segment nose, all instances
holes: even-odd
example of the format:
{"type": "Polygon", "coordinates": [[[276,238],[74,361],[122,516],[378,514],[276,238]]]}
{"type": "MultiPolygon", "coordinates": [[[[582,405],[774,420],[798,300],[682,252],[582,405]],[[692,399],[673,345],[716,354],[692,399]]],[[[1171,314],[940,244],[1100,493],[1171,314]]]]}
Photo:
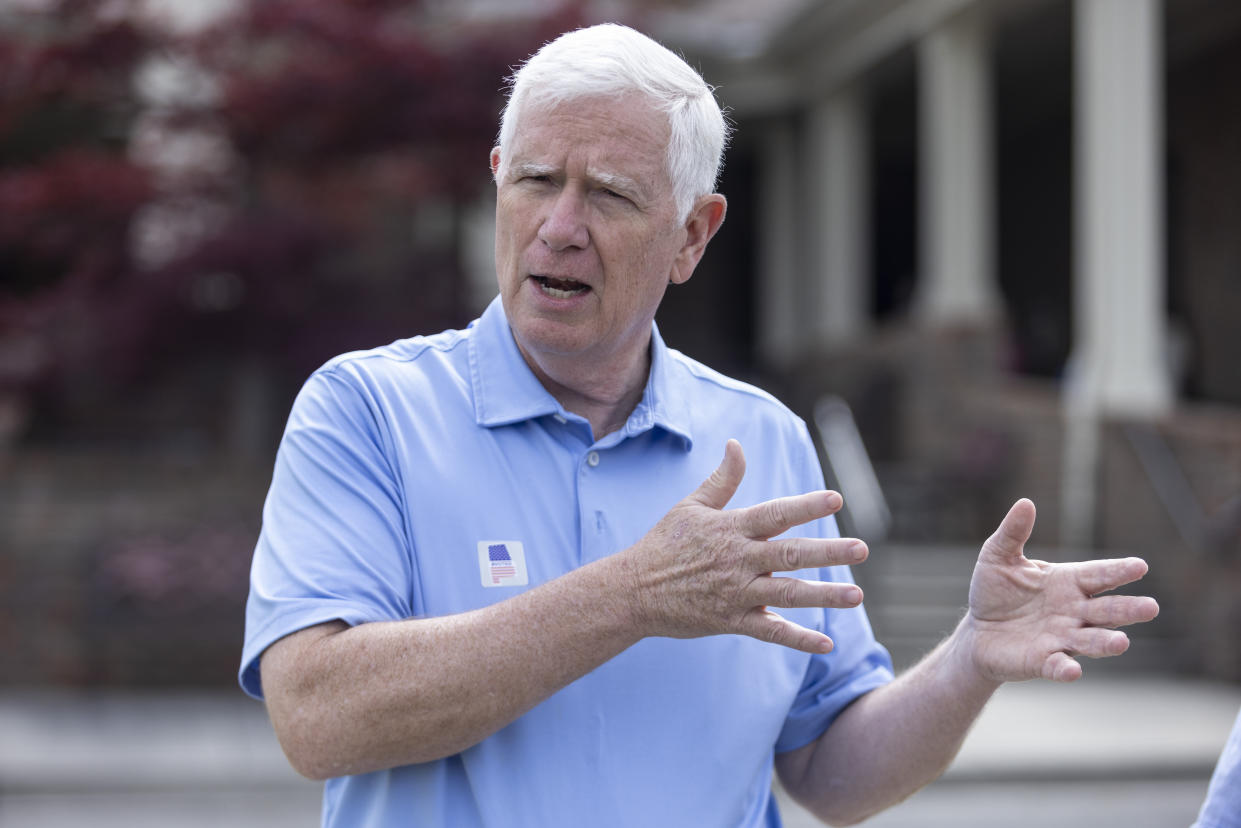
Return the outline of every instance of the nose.
{"type": "Polygon", "coordinates": [[[585,248],[589,243],[589,234],[585,218],[586,205],[582,195],[573,187],[564,187],[557,193],[539,227],[538,238],[552,250],[559,251],[571,248],[585,248]]]}

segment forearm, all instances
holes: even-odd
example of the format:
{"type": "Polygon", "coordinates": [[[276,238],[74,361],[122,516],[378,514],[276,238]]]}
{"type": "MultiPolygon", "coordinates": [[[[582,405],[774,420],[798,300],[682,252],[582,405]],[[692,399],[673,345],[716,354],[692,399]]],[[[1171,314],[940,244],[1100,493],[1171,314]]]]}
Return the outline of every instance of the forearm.
{"type": "Polygon", "coordinates": [[[623,651],[639,639],[621,591],[611,587],[614,564],[608,558],[495,605],[458,615],[348,626],[339,623],[306,630],[275,643],[263,656],[264,689],[273,725],[293,766],[314,779],[353,774],[440,758],[460,751],[484,739],[566,685],[623,651]]]}
{"type": "Polygon", "coordinates": [[[852,824],[900,801],[938,777],[952,762],[970,727],[999,684],[975,670],[971,654],[972,631],[964,620],[954,633],[917,664],[888,685],[866,694],[846,709],[816,743],[777,758],[783,784],[797,800],[831,824],[852,824]]]}
{"type": "Polygon", "coordinates": [[[637,543],[512,598],[478,610],[457,615],[346,627],[343,623],[313,627],[278,640],[262,655],[263,690],[275,730],[293,766],[310,777],[332,777],[433,760],[467,749],[646,636],[692,637],[742,633],[775,644],[821,653],[832,644],[822,632],[792,623],[767,607],[854,607],[862,593],[852,584],[773,577],[771,573],[858,563],[865,558],[866,547],[853,540],[795,537],[768,541],[796,526],[830,515],[841,505],[838,494],[818,491],[724,511],[745,472],[740,445],[730,440],[721,466],[693,493],[675,506],[637,543]]]}

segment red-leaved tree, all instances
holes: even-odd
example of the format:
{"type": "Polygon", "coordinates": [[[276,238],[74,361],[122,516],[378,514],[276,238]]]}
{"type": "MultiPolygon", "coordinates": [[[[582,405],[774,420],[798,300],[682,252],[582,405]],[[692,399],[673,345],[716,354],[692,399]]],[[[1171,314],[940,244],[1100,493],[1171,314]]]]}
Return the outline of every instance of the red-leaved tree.
{"type": "Polygon", "coordinates": [[[182,366],[211,360],[225,376],[232,360],[256,359],[287,378],[299,377],[332,353],[465,322],[458,232],[460,211],[488,185],[487,159],[510,67],[580,17],[572,2],[550,17],[468,23],[445,18],[443,5],[393,0],[263,0],[188,36],[141,13],[143,3],[62,0],[0,18],[0,238],[0,398],[30,400],[42,423],[54,423],[84,400],[96,406],[183,375],[182,366]]]}
{"type": "Polygon", "coordinates": [[[128,235],[132,219],[153,194],[149,172],[127,155],[128,134],[138,109],[130,81],[145,54],[156,47],[156,36],[128,18],[98,16],[89,2],[64,2],[44,13],[8,14],[0,31],[0,181],[0,401],[19,406],[29,394],[70,383],[75,376],[93,386],[110,378],[112,369],[125,365],[144,300],[133,288],[134,269],[128,235]],[[93,375],[80,372],[85,365],[95,366],[93,375]]]}

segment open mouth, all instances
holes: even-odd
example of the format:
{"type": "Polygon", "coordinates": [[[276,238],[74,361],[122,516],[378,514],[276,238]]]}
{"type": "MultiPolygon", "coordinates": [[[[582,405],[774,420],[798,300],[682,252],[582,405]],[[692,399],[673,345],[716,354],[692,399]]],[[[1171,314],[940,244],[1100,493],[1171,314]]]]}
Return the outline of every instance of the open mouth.
{"type": "Polygon", "coordinates": [[[531,277],[539,287],[544,294],[552,298],[561,299],[568,299],[586,292],[592,289],[587,285],[572,279],[561,279],[535,275],[531,277]]]}

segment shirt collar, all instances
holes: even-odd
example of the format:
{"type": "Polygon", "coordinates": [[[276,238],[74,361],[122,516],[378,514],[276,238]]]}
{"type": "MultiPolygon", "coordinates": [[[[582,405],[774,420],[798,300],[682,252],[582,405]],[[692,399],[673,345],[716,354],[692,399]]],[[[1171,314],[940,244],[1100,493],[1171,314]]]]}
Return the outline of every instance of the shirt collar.
{"type": "Polygon", "coordinates": [[[470,344],[470,366],[476,422],[481,426],[490,427],[506,425],[560,412],[560,405],[542,385],[526,363],[511,333],[500,299],[497,295],[474,324],[470,344]]]}
{"type": "Polygon", "coordinates": [[[656,324],[652,323],[651,348],[651,368],[642,399],[630,416],[624,429],[626,436],[632,436],[654,427],[659,427],[681,438],[684,448],[688,451],[692,446],[691,422],[686,387],[677,388],[673,380],[674,354],[665,344],[656,324]]]}
{"type": "MultiPolygon", "coordinates": [[[[483,427],[503,426],[539,417],[565,413],[557,401],[542,385],[526,363],[512,335],[500,298],[496,297],[472,325],[473,331],[469,344],[470,370],[476,422],[483,427]]],[[[652,366],[643,396],[621,431],[624,437],[632,437],[657,426],[680,437],[687,451],[692,445],[688,405],[682,394],[677,394],[670,375],[673,359],[656,326],[652,323],[652,366]]]]}

